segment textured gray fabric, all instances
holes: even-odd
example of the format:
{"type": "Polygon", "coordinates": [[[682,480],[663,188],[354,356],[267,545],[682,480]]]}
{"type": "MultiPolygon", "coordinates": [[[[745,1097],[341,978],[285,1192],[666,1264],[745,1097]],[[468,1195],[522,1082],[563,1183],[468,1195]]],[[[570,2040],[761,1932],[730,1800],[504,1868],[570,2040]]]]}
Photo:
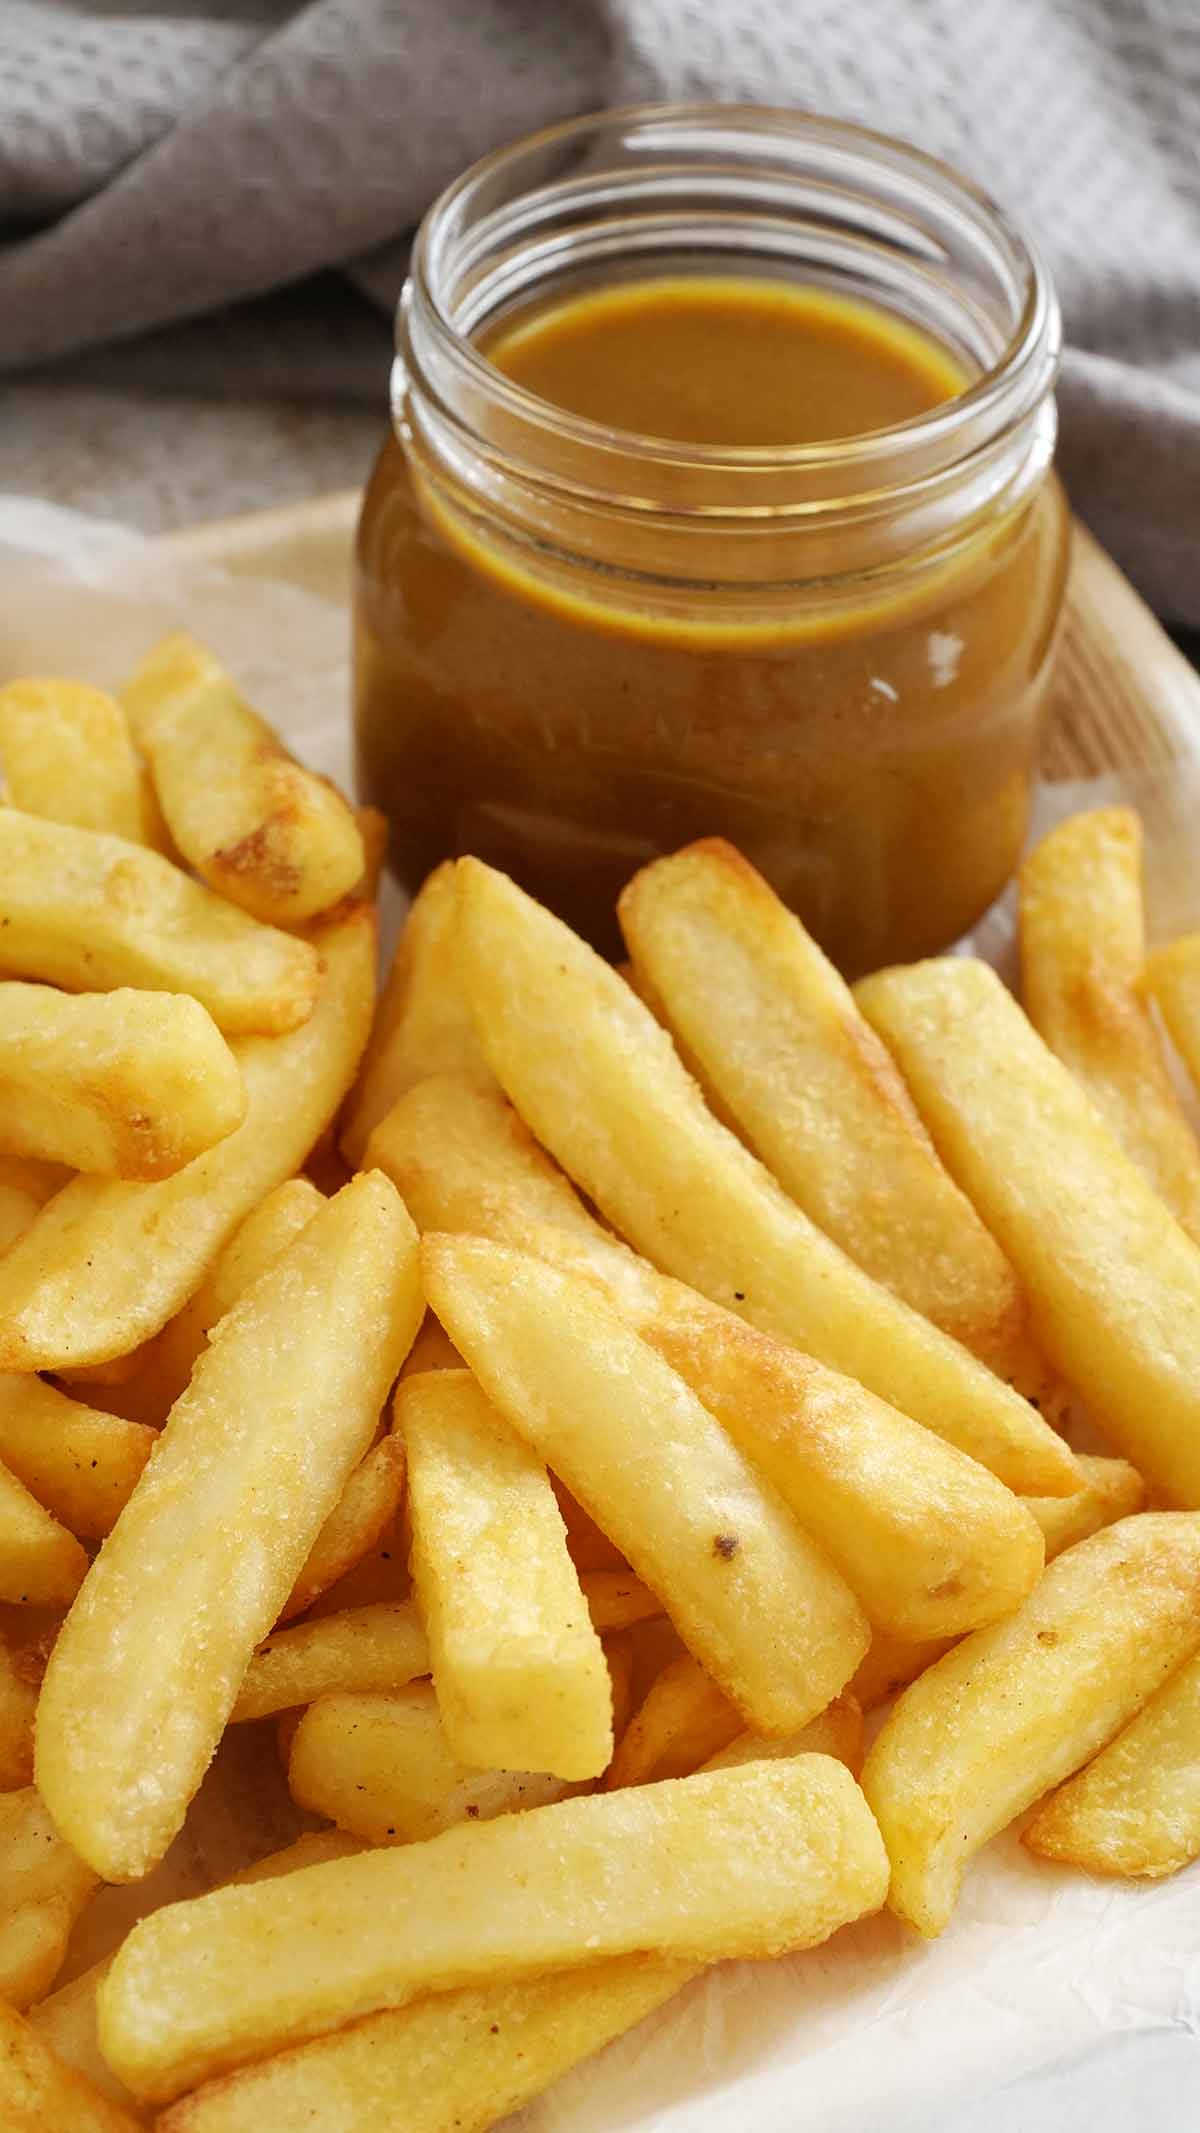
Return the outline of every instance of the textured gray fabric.
{"type": "MultiPolygon", "coordinates": [[[[300,8],[279,0],[0,0],[0,338],[0,367],[13,370],[239,305],[328,268],[344,269],[377,304],[391,304],[404,261],[403,239],[435,191],[475,154],[553,117],[637,98],[716,96],[793,104],[867,121],[948,157],[1001,198],[1045,246],[1063,298],[1070,346],[1062,381],[1063,466],[1076,503],[1161,610],[1200,623],[1200,5],[1197,0],[314,0],[300,8]]],[[[231,392],[248,363],[248,390],[353,398],[377,392],[378,337],[371,331],[270,333],[253,305],[212,329],[193,327],[180,346],[190,380],[231,392]]],[[[120,375],[162,388],[174,343],[160,334],[120,361],[120,375]]]]}

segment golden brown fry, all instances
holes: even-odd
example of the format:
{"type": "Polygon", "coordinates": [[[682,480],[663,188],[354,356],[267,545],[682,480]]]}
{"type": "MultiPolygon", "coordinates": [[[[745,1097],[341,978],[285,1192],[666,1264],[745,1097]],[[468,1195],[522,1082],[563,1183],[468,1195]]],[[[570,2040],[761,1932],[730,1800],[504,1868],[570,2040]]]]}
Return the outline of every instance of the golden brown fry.
{"type": "Polygon", "coordinates": [[[619,1742],[605,1781],[608,1790],[690,1775],[745,1733],[738,1712],[688,1653],[660,1672],[619,1742]]]}
{"type": "Polygon", "coordinates": [[[55,677],[16,680],[0,691],[0,759],[12,807],[59,822],[108,833],[165,851],[165,831],[148,774],[133,744],[126,714],[115,698],[78,682],[55,677]]]}
{"type": "Polygon", "coordinates": [[[60,1835],[33,1786],[0,1795],[0,2000],[23,2010],[50,1988],[62,1962],[73,1924],[98,1885],[98,1876],[76,1855],[60,1835]]]}
{"type": "Polygon", "coordinates": [[[0,1373],[0,1459],[48,1512],[78,1538],[100,1539],[109,1533],[146,1464],[155,1441],[154,1430],[77,1403],[33,1373],[0,1373]]]}
{"type": "Polygon", "coordinates": [[[88,1569],[87,1556],[76,1538],[50,1515],[13,1473],[0,1464],[0,1601],[37,1607],[67,1607],[74,1598],[88,1569]]]}
{"type": "Polygon", "coordinates": [[[0,1794],[29,1785],[33,1772],[33,1732],[40,1672],[32,1680],[17,1641],[0,1631],[0,1794]]]}
{"type": "Polygon", "coordinates": [[[1142,994],[1146,955],[1142,886],[1142,828],[1131,808],[1110,807],[1073,815],[1049,832],[1026,858],[1020,871],[1019,926],[1023,1002],[1033,1026],[1085,1090],[1118,1141],[1190,1235],[1200,1241],[1200,1149],[1172,1083],[1159,1037],[1142,994]]]}
{"type": "Polygon", "coordinates": [[[1079,1454],[1079,1462],[1085,1485],[1071,1498],[1025,1498],[1025,1504],[1042,1529],[1047,1561],[1109,1524],[1143,1509],[1146,1491],[1140,1474],[1124,1460],[1079,1454]]]}
{"type": "Polygon", "coordinates": [[[63,2063],[27,2020],[10,2007],[0,2004],[0,2120],[6,2133],[67,2133],[128,2133],[139,2133],[142,2120],[101,2092],[81,2073],[63,2063]]]}
{"type": "Polygon", "coordinates": [[[586,1608],[546,1469],[536,1451],[491,1407],[469,1371],[426,1372],[400,1385],[394,1419],[406,1446],[412,1542],[410,1564],[416,1597],[428,1634],[434,1686],[450,1753],[473,1769],[542,1772],[574,1782],[600,1777],[612,1757],[611,1691],[602,1648],[586,1608]]]}
{"type": "Polygon", "coordinates": [[[869,1650],[850,1681],[849,1691],[859,1702],[864,1711],[872,1710],[917,1678],[959,1641],[953,1638],[918,1640],[897,1639],[885,1631],[875,1631],[869,1650]]]}
{"type": "Polygon", "coordinates": [[[167,639],[149,654],[123,692],[123,700],[149,762],[164,818],[179,852],[218,893],[262,921],[293,927],[335,906],[362,879],[367,858],[352,808],[332,784],[295,760],[272,727],[245,704],[228,673],[205,648],[182,634],[167,639]]]}
{"type": "Polygon", "coordinates": [[[980,1209],[1026,1282],[1040,1346],[1063,1377],[1076,1388],[1097,1425],[1165,1496],[1180,1504],[1200,1505],[1200,1253],[1121,1149],[1066,1067],[1051,1054],[989,966],[964,958],[949,958],[876,974],[856,988],[864,1010],[893,1048],[946,1162],[980,1209]]]}
{"type": "MultiPolygon", "coordinates": [[[[403,1097],[369,1141],[369,1158],[396,1180],[419,1227],[487,1235],[602,1283],[621,1313],[712,1410],[749,1460],[770,1478],[798,1520],[840,1569],[875,1622],[909,1638],[974,1628],[1015,1606],[1041,1571],[1042,1551],[1028,1514],[979,1464],[863,1390],[650,1267],[598,1224],[499,1094],[448,1077],[427,1079],[403,1097]]],[[[571,1540],[576,1563],[602,1565],[605,1543],[581,1535],[571,1540]]],[[[1079,1470],[1056,1438],[1051,1440],[1052,1468],[1080,1486],[1079,1470]]]]}
{"type": "Polygon", "coordinates": [[[964,1872],[975,1852],[1052,1786],[1061,1782],[1105,1746],[1200,1643],[1200,1514],[1152,1513],[1121,1520],[1056,1558],[1027,1602],[1007,1619],[964,1639],[903,1693],[865,1761],[862,1784],[884,1835],[892,1865],[890,1906],[927,1936],[939,1934],[953,1911],[964,1872]]]}
{"type": "MultiPolygon", "coordinates": [[[[552,1484],[567,1533],[567,1547],[577,1570],[581,1576],[612,1571],[632,1576],[629,1566],[621,1552],[565,1487],[557,1476],[551,1475],[552,1484]]],[[[458,1358],[459,1368],[463,1359],[458,1358]]]]}
{"type": "Polygon", "coordinates": [[[429,1074],[465,1071],[486,1082],[491,1080],[457,970],[455,863],[446,861],[427,878],[409,911],[381,1000],[359,1081],[348,1105],[340,1143],[348,1163],[361,1165],[370,1133],[404,1091],[429,1074]]]}
{"type": "Polygon", "coordinates": [[[234,1309],[176,1405],[155,1456],[119,1519],[58,1639],[42,1687],[37,1720],[35,1770],[39,1787],[59,1827],[106,1880],[135,1880],[165,1853],[217,1744],[255,1648],[272,1625],[325,1518],[376,1426],[379,1410],[421,1316],[414,1231],[395,1190],[377,1174],[366,1174],[333,1200],[234,1309]]]}
{"type": "Polygon", "coordinates": [[[500,873],[465,859],[457,865],[460,969],[489,1063],[531,1129],[631,1243],[657,1264],[755,1325],[843,1372],[986,1464],[1012,1487],[1066,1494],[1078,1482],[1068,1452],[1038,1413],[962,1348],[864,1274],[785,1195],[756,1160],[708,1111],[666,1036],[627,985],[567,928],[500,873]]]}
{"type": "Polygon", "coordinates": [[[603,1639],[606,1662],[609,1671],[612,1705],[612,1718],[614,1739],[619,1740],[628,1726],[635,1707],[634,1682],[635,1656],[633,1640],[628,1630],[607,1635],[603,1639]]]}
{"type": "Polygon", "coordinates": [[[692,1652],[756,1731],[789,1732],[806,1722],[843,1687],[868,1645],[868,1627],[854,1596],[684,1382],[624,1324],[592,1283],[480,1238],[426,1236],[421,1247],[426,1295],[488,1395],[512,1426],[524,1434],[622,1548],[641,1580],[659,1594],[692,1652]]]}
{"type": "Polygon", "coordinates": [[[429,1648],[424,1628],[413,1602],[376,1604],[311,1621],[273,1635],[252,1657],[230,1717],[230,1723],[257,1719],[334,1693],[398,1689],[429,1671],[429,1648]]]}
{"type": "Polygon", "coordinates": [[[1035,1853],[1101,1874],[1159,1877],[1175,1872],[1200,1855],[1200,1658],[1193,1657],[1174,1673],[1111,1744],[1045,1802],[1023,1834],[1023,1842],[1035,1853]]]}
{"type": "Polygon", "coordinates": [[[862,1765],[864,1746],[863,1711],[854,1695],[843,1693],[796,1735],[773,1739],[741,1733],[726,1747],[710,1757],[704,1767],[709,1770],[737,1767],[747,1762],[781,1759],[804,1753],[827,1754],[844,1763],[856,1777],[862,1765]]]}
{"type": "Polygon", "coordinates": [[[241,1040],[235,1048],[247,1095],[247,1115],[236,1132],[167,1180],[149,1183],[78,1178],[54,1196],[22,1239],[0,1259],[0,1368],[58,1370],[126,1355],[158,1330],[193,1294],[225,1242],[266,1193],[292,1174],[342,1098],[366,1039],[374,994],[374,919],[369,907],[361,907],[317,935],[326,973],[317,1007],[303,1027],[282,1038],[241,1040]]]}
{"type": "Polygon", "coordinates": [[[1145,976],[1146,983],[1162,1014],[1171,1038],[1184,1061],[1195,1084],[1200,1088],[1200,934],[1192,934],[1158,949],[1148,957],[1145,976]]]}
{"type": "Polygon", "coordinates": [[[105,2055],[136,2095],[162,2102],[209,2075],[378,2008],[457,1986],[503,1980],[646,1949],[697,1961],[779,1953],[821,1942],[842,1923],[877,1908],[886,1894],[888,1862],[858,1787],[842,1766],[828,1757],[804,1756],[650,1786],[565,1800],[533,1812],[464,1825],[420,1844],[389,1848],[288,1876],[265,1890],[227,1890],[158,1912],[135,1927],[100,1990],[100,2036],[105,2055]],[[637,1861],[637,1872],[614,1878],[611,1861],[619,1852],[637,1861]]]}
{"type": "Polygon", "coordinates": [[[311,944],[258,922],[212,893],[154,851],[104,833],[57,824],[8,808],[0,810],[0,915],[4,923],[4,968],[12,976],[50,982],[74,993],[128,987],[192,994],[228,1035],[280,1034],[299,1027],[310,1015],[320,987],[320,961],[311,944]]]}
{"type": "Polygon", "coordinates": [[[367,805],[360,805],[353,810],[363,847],[364,863],[362,876],[354,891],[356,896],[373,901],[377,899],[381,880],[387,860],[390,830],[387,816],[380,809],[367,805]]]}
{"type": "Polygon", "coordinates": [[[277,1619],[282,1625],[303,1612],[349,1574],[369,1553],[397,1513],[404,1493],[405,1462],[403,1442],[393,1436],[387,1436],[369,1450],[347,1479],[341,1495],[325,1521],[277,1619]]]}
{"type": "Polygon", "coordinates": [[[798,1204],[864,1270],[1010,1380],[1036,1376],[1027,1330],[1025,1302],[1012,1269],[967,1200],[944,1170],[889,1054],[857,1010],[849,988],[803,927],[751,865],[726,841],[712,837],[645,867],[623,891],[618,912],[641,986],[651,991],[700,1083],[798,1204]]]}

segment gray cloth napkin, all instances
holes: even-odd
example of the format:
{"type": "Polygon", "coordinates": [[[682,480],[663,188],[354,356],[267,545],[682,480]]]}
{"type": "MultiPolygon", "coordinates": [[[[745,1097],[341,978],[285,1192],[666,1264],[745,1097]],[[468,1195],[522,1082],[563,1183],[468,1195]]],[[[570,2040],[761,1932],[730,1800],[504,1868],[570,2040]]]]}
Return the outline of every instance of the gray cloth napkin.
{"type": "MultiPolygon", "coordinates": [[[[309,0],[211,0],[167,9],[160,0],[0,0],[0,369],[14,371],[220,311],[220,330],[183,335],[179,350],[192,386],[353,399],[382,393],[381,331],[362,302],[328,334],[266,330],[252,299],[335,268],[383,310],[394,302],[410,230],[436,191],[477,154],[549,119],[628,100],[714,96],[789,104],[865,121],[947,157],[995,194],[1041,241],[1059,283],[1070,341],[1061,388],[1062,466],[1076,505],[1164,614],[1200,625],[1200,5],[1197,0],[309,0]]],[[[161,385],[171,371],[173,339],[158,332],[120,357],[122,379],[161,385]]]]}

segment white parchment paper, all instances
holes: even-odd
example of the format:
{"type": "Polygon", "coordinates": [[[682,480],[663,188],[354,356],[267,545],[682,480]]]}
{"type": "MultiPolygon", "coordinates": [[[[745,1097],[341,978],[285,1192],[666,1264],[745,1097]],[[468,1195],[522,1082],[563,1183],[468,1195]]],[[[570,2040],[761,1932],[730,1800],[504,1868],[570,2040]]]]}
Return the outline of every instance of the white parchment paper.
{"type": "MultiPolygon", "coordinates": [[[[841,1933],[822,1950],[770,1964],[727,1966],[702,1979],[637,2031],[582,2067],[511,2123],[523,2133],[905,2133],[1136,2133],[1191,2133],[1200,2126],[1200,1864],[1160,1885],[1109,1883],[1030,1859],[1011,1833],[996,1841],[972,1868],[954,1921],[937,1943],[924,1944],[887,1914],[841,1933]]],[[[122,530],[19,497],[0,497],[0,677],[58,670],[107,686],[120,680],[160,633],[184,626],[211,643],[305,758],[336,777],[347,779],[347,617],[340,606],[287,583],[228,575],[122,530]]],[[[1200,732],[1193,754],[1168,771],[1048,788],[1039,797],[1034,830],[1099,800],[1132,799],[1146,820],[1149,917],[1155,938],[1200,926],[1200,732]]],[[[1010,974],[1012,899],[1004,899],[978,928],[971,945],[1010,974]]]]}

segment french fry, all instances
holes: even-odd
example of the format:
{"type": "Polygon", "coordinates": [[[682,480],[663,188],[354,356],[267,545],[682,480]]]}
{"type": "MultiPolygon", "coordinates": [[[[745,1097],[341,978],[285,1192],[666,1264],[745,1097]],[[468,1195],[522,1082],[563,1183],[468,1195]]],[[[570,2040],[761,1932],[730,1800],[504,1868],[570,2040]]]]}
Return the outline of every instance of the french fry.
{"type": "Polygon", "coordinates": [[[449,1752],[461,1763],[478,1770],[533,1771],[576,1782],[600,1776],[612,1757],[611,1691],[602,1648],[588,1614],[546,1470],[535,1449],[492,1408],[468,1371],[437,1371],[404,1381],[396,1395],[395,1418],[406,1447],[412,1542],[410,1562],[417,1602],[428,1633],[433,1679],[449,1752]]]}
{"type": "Polygon", "coordinates": [[[77,682],[56,677],[19,679],[0,690],[0,763],[8,788],[10,806],[72,826],[106,832],[161,851],[166,848],[165,832],[148,774],[133,744],[125,712],[113,696],[77,682]]]}
{"type": "Polygon", "coordinates": [[[340,1193],[231,1312],[172,1413],[160,1445],[114,1529],[55,1645],[38,1704],[35,1763],[36,1782],[63,1833],[106,1880],[135,1880],[161,1857],[178,1828],[223,1730],[254,1649],[276,1620],[316,1535],[377,1424],[379,1409],[422,1315],[414,1231],[396,1192],[381,1176],[367,1174],[340,1193]]]}
{"type": "Polygon", "coordinates": [[[699,1973],[700,1965],[636,1954],[513,1984],[486,1985],[428,1998],[397,2012],[382,2013],[219,2079],[172,2105],[157,2121],[159,2133],[310,2133],[313,2128],[351,2128],[361,2133],[481,2133],[541,2093],[573,2066],[654,2012],[699,1973]]]}
{"type": "Polygon", "coordinates": [[[462,1360],[433,1315],[429,1313],[406,1360],[403,1376],[407,1377],[431,1370],[453,1370],[462,1368],[462,1360]]]}
{"type": "Polygon", "coordinates": [[[1158,1878],[1179,1870],[1200,1855],[1200,1658],[1193,1657],[1174,1673],[1108,1747],[1045,1801],[1023,1834],[1023,1842],[1036,1854],[1097,1873],[1158,1878]]]}
{"type": "Polygon", "coordinates": [[[899,1639],[884,1631],[875,1631],[870,1648],[850,1681],[849,1691],[865,1711],[873,1710],[917,1678],[954,1646],[958,1640],[953,1638],[914,1640],[899,1639]]]}
{"type": "Polygon", "coordinates": [[[758,1162],[708,1111],[667,1037],[629,987],[572,932],[502,875],[474,860],[458,862],[459,964],[488,1062],[531,1129],[628,1240],[656,1264],[760,1328],[852,1378],[990,1467],[1013,1488],[1068,1494],[1078,1482],[1069,1454],[1041,1416],[966,1351],[864,1274],[784,1194],[758,1162]]]}
{"type": "Polygon", "coordinates": [[[234,1048],[247,1093],[247,1116],[236,1132],[170,1178],[152,1183],[78,1178],[55,1195],[22,1238],[0,1260],[0,1369],[58,1370],[126,1355],[158,1330],[192,1295],[227,1239],[267,1192],[292,1174],[339,1103],[365,1043],[374,993],[374,917],[362,906],[318,935],[326,973],[317,1007],[303,1027],[279,1039],[243,1039],[234,1048]]]}
{"type": "Polygon", "coordinates": [[[139,2133],[142,2120],[105,2095],[78,2071],[64,2064],[28,2021],[12,2008],[0,2003],[0,2119],[7,2133],[80,2133],[139,2133]]]}
{"type": "Polygon", "coordinates": [[[876,974],[856,989],[865,1012],[892,1047],[949,1167],[973,1199],[1026,1282],[1039,1345],[1084,1401],[1096,1424],[1167,1498],[1182,1505],[1200,1505],[1200,1254],[1114,1138],[1067,1068],[1048,1050],[990,967],[962,957],[876,974]]]}
{"type": "Polygon", "coordinates": [[[231,1133],[245,1116],[245,1097],[236,1060],[206,1010],[187,995],[124,990],[71,997],[48,986],[0,982],[0,1139],[8,1153],[66,1164],[78,1170],[143,1179],[166,1177],[231,1133]]]}
{"type": "Polygon", "coordinates": [[[376,900],[387,859],[390,831],[387,816],[380,810],[370,805],[359,805],[353,811],[363,847],[364,861],[362,876],[353,893],[357,896],[372,901],[376,900]]]}
{"type": "Polygon", "coordinates": [[[804,1756],[651,1786],[565,1800],[535,1811],[462,1826],[420,1844],[385,1849],[287,1876],[268,1890],[230,1889],[158,1912],[133,1928],[100,1991],[100,2040],[107,2059],[136,2095],[164,2102],[205,2077],[386,2005],[489,1980],[493,1991],[510,1979],[642,1950],[702,1962],[815,1946],[843,1923],[879,1907],[887,1891],[887,1864],[877,1830],[854,1780],[831,1758],[804,1756]],[[616,1856],[637,1860],[636,1873],[613,1875],[616,1856]]]}
{"type": "Polygon", "coordinates": [[[619,1742],[605,1781],[608,1790],[690,1775],[745,1733],[737,1711],[688,1653],[660,1672],[619,1742]]]}
{"type": "Polygon", "coordinates": [[[426,879],[408,914],[382,997],[358,1084],[348,1106],[340,1144],[348,1163],[361,1166],[370,1133],[405,1090],[429,1074],[464,1071],[491,1081],[457,972],[455,868],[448,860],[426,879]]]}
{"type": "Polygon", "coordinates": [[[267,924],[297,926],[332,908],[361,881],[367,860],[351,806],[330,782],[304,767],[287,751],[275,730],[243,701],[228,673],[205,648],[184,635],[167,638],[148,655],[123,692],[123,701],[149,763],[162,813],[178,851],[221,896],[267,924]]]}
{"type": "Polygon", "coordinates": [[[1117,1140],[1193,1239],[1200,1242],[1200,1148],[1172,1084],[1160,1039],[1143,996],[1146,950],[1142,890],[1142,827],[1135,811],[1112,806],[1071,816],[1043,837],[1020,867],[1019,930],[1023,1002],[1034,1027],[1087,1093],[1117,1140]]]}
{"type": "Polygon", "coordinates": [[[1168,1031],[1195,1084],[1200,1088],[1200,934],[1192,934],[1154,951],[1147,959],[1145,981],[1161,1012],[1168,1031]]]}
{"type": "MultiPolygon", "coordinates": [[[[566,1529],[568,1551],[581,1577],[612,1571],[629,1576],[633,1575],[621,1552],[556,1477],[551,1475],[552,1485],[566,1529]]],[[[462,1359],[458,1357],[458,1366],[462,1367],[462,1359]]]]}
{"type": "MultiPolygon", "coordinates": [[[[395,1179],[419,1226],[487,1235],[602,1283],[623,1316],[691,1386],[851,1584],[875,1623],[901,1636],[918,1637],[977,1627],[1016,1605],[1041,1571],[1042,1551],[1028,1514],[982,1466],[849,1380],[825,1369],[641,1261],[595,1220],[499,1094],[447,1077],[428,1079],[407,1093],[371,1137],[368,1158],[395,1179]]],[[[1051,1471],[1082,1483],[1076,1464],[1053,1437],[1051,1471]]],[[[576,1564],[586,1560],[572,1541],[576,1564]]]]}
{"type": "Polygon", "coordinates": [[[1042,1529],[1047,1561],[1106,1526],[1143,1509],[1146,1489],[1138,1471],[1123,1460],[1080,1454],[1078,1458],[1085,1485],[1070,1498],[1026,1498],[1024,1503],[1042,1529]]]}
{"type": "Polygon", "coordinates": [[[0,1465],[0,1601],[19,1605],[52,1608],[69,1606],[79,1589],[89,1566],[87,1556],[76,1538],[49,1513],[7,1467],[0,1465]]]}
{"type": "Polygon", "coordinates": [[[0,1255],[32,1224],[40,1209],[69,1179],[71,1173],[58,1165],[36,1162],[20,1157],[0,1153],[0,1255]]]}
{"type": "Polygon", "coordinates": [[[7,1635],[0,1631],[0,1794],[29,1785],[33,1772],[33,1735],[39,1677],[30,1680],[20,1647],[7,1635]]]}
{"type": "Polygon", "coordinates": [[[132,1492],[156,1442],[154,1430],[79,1404],[33,1373],[0,1373],[0,1460],[49,1513],[78,1538],[99,1539],[107,1535],[132,1492]]]}
{"type": "Polygon", "coordinates": [[[230,1722],[252,1721],[335,1693],[399,1689],[430,1670],[428,1639],[413,1602],[369,1606],[318,1619],[275,1634],[254,1653],[230,1716],[230,1722]]]}
{"type": "Polygon", "coordinates": [[[403,1443],[392,1435],[372,1447],[350,1474],[340,1496],[324,1522],[277,1618],[283,1624],[303,1613],[354,1570],[370,1552],[397,1513],[404,1492],[405,1460],[403,1443]]]}
{"type": "Polygon", "coordinates": [[[428,1682],[389,1692],[333,1693],[319,1697],[302,1715],[289,1752],[289,1784],[298,1805],[332,1819],[341,1829],[372,1844],[420,1841],[458,1824],[545,1806],[579,1789],[557,1775],[465,1766],[455,1753],[440,1716],[438,1699],[428,1682]]]}
{"type": "Polygon", "coordinates": [[[941,1932],[952,1913],[966,1866],[985,1842],[1104,1747],[1200,1643],[1200,1515],[1150,1512],[1119,1521],[1056,1558],[1028,1600],[1009,1619],[968,1636],[903,1692],[865,1761],[862,1783],[885,1839],[892,1865],[890,1906],[929,1938],[941,1932]]]}
{"type": "Polygon", "coordinates": [[[66,826],[6,807],[0,810],[0,913],[4,927],[4,969],[13,976],[46,981],[77,993],[128,987],[192,994],[227,1035],[281,1034],[298,1027],[310,1016],[320,985],[320,959],[311,944],[252,919],[192,879],[159,854],[109,834],[66,826]]]}
{"type": "Polygon", "coordinates": [[[795,1201],[861,1268],[1009,1380],[1036,1381],[1023,1295],[1004,1255],[941,1164],[888,1051],[863,1019],[844,980],[762,877],[729,843],[713,837],[653,863],[635,876],[621,895],[618,912],[640,985],[660,1004],[681,1051],[721,1115],[728,1117],[795,1201]]]}
{"type": "Polygon", "coordinates": [[[849,1588],[797,1526],[690,1388],[619,1318],[592,1283],[478,1238],[426,1236],[421,1248],[426,1295],[494,1405],[535,1447],[621,1547],[642,1582],[658,1593],[690,1650],[754,1730],[786,1733],[805,1723],[843,1687],[869,1643],[867,1622],[849,1588]]]}
{"type": "Polygon", "coordinates": [[[863,1713],[855,1697],[844,1692],[796,1735],[772,1739],[743,1733],[706,1761],[705,1770],[713,1770],[737,1767],[749,1762],[784,1759],[800,1754],[816,1753],[834,1756],[856,1777],[863,1761],[863,1713]]]}
{"type": "Polygon", "coordinates": [[[614,1570],[581,1572],[579,1581],[593,1626],[600,1633],[621,1631],[662,1613],[662,1604],[658,1597],[630,1573],[614,1570]]]}
{"type": "Polygon", "coordinates": [[[39,1794],[32,1786],[0,1795],[0,1999],[22,2010],[48,1990],[59,1970],[74,1922],[98,1885],[98,1877],[73,1851],[57,1831],[39,1794]]]}
{"type": "Polygon", "coordinates": [[[626,1630],[605,1636],[603,1641],[606,1661],[609,1671],[614,1739],[619,1739],[627,1728],[635,1708],[634,1685],[635,1652],[632,1637],[626,1630]]]}

